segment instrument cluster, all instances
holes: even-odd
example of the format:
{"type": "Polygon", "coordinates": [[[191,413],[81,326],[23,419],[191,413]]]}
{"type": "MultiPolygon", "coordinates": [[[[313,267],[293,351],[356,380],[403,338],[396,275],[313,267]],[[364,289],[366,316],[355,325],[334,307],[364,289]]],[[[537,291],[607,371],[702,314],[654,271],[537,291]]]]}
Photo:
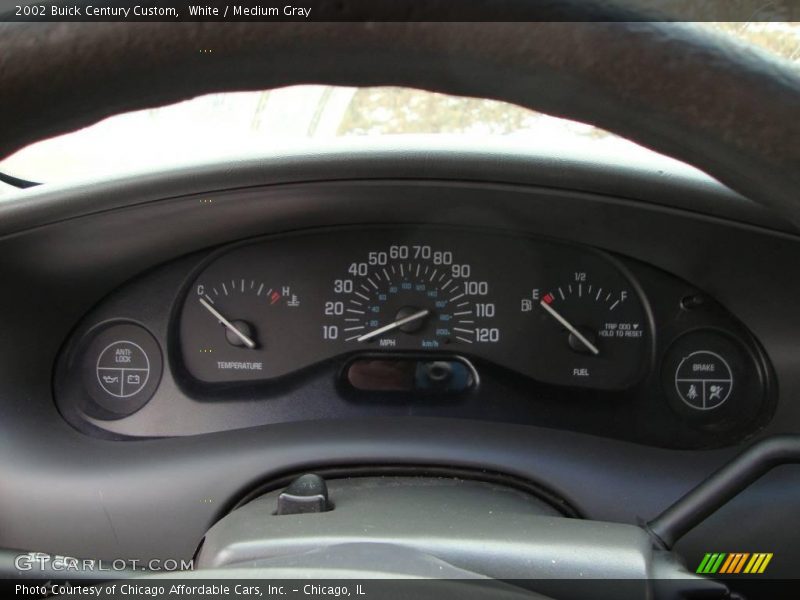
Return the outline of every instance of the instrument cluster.
{"type": "Polygon", "coordinates": [[[547,383],[601,389],[624,389],[639,381],[650,353],[651,324],[641,295],[619,262],[591,250],[543,241],[451,230],[374,229],[338,230],[287,236],[231,249],[212,259],[192,282],[179,314],[180,354],[192,378],[211,383],[270,380],[342,354],[374,353],[447,354],[484,359],[547,383]]]}
{"type": "Polygon", "coordinates": [[[409,414],[474,418],[560,426],[675,447],[713,446],[739,437],[763,424],[771,408],[770,368],[757,342],[733,316],[700,289],[651,267],[589,247],[504,232],[449,227],[375,226],[307,230],[232,244],[170,268],[172,284],[137,283],[136,288],[89,317],[69,345],[56,379],[57,399],[69,418],[130,436],[169,429],[180,434],[280,421],[351,416],[409,414]],[[151,296],[169,304],[169,310],[141,309],[151,296]],[[155,326],[152,314],[168,313],[155,326]]]}

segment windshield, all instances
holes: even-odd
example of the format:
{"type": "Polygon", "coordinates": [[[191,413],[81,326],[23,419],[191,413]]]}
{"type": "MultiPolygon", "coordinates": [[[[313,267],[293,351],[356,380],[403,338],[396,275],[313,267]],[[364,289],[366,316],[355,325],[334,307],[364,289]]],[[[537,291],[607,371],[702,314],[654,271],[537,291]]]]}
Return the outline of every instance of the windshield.
{"type": "Polygon", "coordinates": [[[626,143],[595,127],[555,118],[500,102],[452,96],[405,88],[356,88],[304,85],[266,91],[212,94],[157,109],[139,111],[112,117],[85,129],[31,145],[3,162],[0,171],[34,181],[67,181],[75,178],[109,176],[121,173],[249,156],[280,153],[303,147],[347,143],[347,138],[427,135],[487,138],[494,137],[536,139],[567,144],[583,138],[596,141],[611,139],[626,143]]]}
{"type": "MultiPolygon", "coordinates": [[[[434,136],[480,139],[483,144],[495,140],[528,147],[544,144],[549,148],[591,144],[615,152],[646,152],[637,146],[590,125],[559,119],[501,102],[452,96],[397,87],[355,88],[307,85],[265,91],[212,94],[169,106],[118,115],[81,130],[32,144],[0,163],[0,172],[31,181],[64,182],[236,158],[283,153],[297,147],[317,147],[361,137],[434,136]]],[[[702,23],[704,27],[729,34],[800,65],[800,23],[702,23]]]]}

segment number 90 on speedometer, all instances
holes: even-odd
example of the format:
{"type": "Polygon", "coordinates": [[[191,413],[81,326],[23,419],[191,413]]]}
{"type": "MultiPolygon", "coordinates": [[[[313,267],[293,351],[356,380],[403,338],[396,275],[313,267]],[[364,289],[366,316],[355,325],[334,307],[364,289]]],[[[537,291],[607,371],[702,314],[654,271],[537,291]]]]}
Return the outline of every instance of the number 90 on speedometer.
{"type": "Polygon", "coordinates": [[[323,340],[348,344],[356,347],[406,350],[419,349],[432,350],[499,342],[501,333],[493,324],[497,308],[492,298],[489,282],[468,263],[460,261],[453,251],[422,244],[394,244],[384,248],[369,251],[344,268],[341,276],[332,280],[330,296],[324,303],[324,320],[321,333],[323,340]]]}

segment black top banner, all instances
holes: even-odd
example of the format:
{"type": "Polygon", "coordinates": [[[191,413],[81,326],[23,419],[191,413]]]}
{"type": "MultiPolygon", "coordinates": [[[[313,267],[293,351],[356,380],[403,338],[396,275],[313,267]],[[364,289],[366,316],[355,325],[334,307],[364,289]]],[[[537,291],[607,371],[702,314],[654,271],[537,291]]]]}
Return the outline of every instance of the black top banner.
{"type": "Polygon", "coordinates": [[[280,21],[311,22],[381,21],[385,22],[474,21],[598,22],[629,21],[683,21],[772,22],[800,21],[800,0],[636,0],[416,0],[162,0],[157,2],[144,0],[109,0],[29,2],[21,0],[0,0],[0,22],[276,22],[280,21]]]}

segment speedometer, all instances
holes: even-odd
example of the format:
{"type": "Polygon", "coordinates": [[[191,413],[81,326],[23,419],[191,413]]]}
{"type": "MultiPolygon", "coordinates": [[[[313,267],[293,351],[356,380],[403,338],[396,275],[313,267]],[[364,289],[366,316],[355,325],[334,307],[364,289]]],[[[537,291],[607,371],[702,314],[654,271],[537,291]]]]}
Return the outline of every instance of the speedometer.
{"type": "Polygon", "coordinates": [[[424,244],[391,244],[384,248],[370,250],[347,266],[346,273],[332,281],[330,297],[324,303],[324,322],[321,333],[324,341],[341,341],[354,346],[374,346],[382,348],[434,350],[487,342],[499,342],[500,331],[493,323],[496,311],[488,280],[475,277],[472,263],[459,261],[452,250],[424,244]]]}

